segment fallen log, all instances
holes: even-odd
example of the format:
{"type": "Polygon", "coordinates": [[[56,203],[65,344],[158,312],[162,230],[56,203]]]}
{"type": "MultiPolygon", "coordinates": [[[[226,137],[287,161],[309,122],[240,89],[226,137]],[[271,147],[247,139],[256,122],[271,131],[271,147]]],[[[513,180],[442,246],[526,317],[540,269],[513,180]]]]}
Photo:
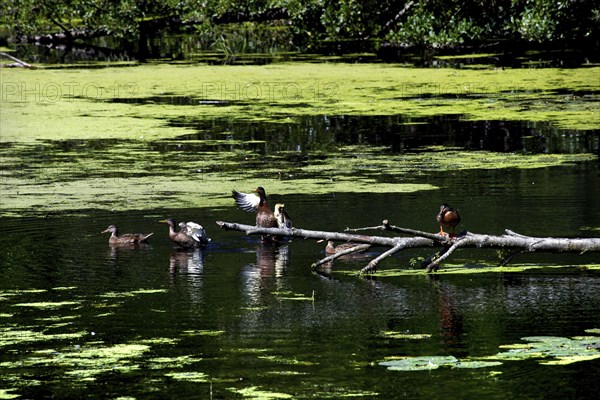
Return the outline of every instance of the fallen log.
{"type": "Polygon", "coordinates": [[[4,52],[0,52],[0,56],[8,58],[13,61],[15,62],[11,64],[0,64],[1,67],[8,68],[14,68],[18,67],[23,68],[36,69],[36,67],[21,60],[4,52]]]}
{"type": "MultiPolygon", "coordinates": [[[[219,221],[215,222],[223,229],[241,231],[249,235],[265,235],[311,239],[332,240],[346,242],[352,242],[391,248],[370,261],[359,273],[366,273],[375,272],[378,264],[384,259],[402,250],[412,248],[428,248],[441,246],[441,250],[427,259],[423,266],[428,272],[434,272],[438,270],[442,262],[452,255],[458,248],[487,248],[508,249],[514,251],[500,265],[504,265],[518,254],[529,252],[572,252],[581,254],[589,252],[600,252],[600,238],[568,238],[536,237],[522,235],[510,230],[505,230],[505,234],[498,236],[472,233],[467,231],[460,232],[456,237],[426,232],[390,225],[388,220],[384,220],[382,225],[371,227],[351,229],[347,228],[345,232],[356,232],[368,230],[379,230],[412,235],[409,237],[389,237],[337,232],[319,231],[294,228],[263,228],[249,225],[219,221]]],[[[350,252],[334,256],[330,256],[312,265],[315,267],[350,252]]],[[[364,250],[364,247],[357,246],[355,251],[364,250]]]]}

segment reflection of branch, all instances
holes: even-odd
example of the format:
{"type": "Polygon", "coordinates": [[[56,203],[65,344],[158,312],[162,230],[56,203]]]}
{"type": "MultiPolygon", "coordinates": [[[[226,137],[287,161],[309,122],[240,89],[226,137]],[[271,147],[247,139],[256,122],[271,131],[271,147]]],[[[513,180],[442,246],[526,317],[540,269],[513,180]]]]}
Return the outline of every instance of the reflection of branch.
{"type": "MultiPolygon", "coordinates": [[[[403,249],[414,248],[429,248],[441,245],[445,247],[432,262],[429,258],[425,266],[428,272],[437,271],[441,263],[449,257],[459,248],[489,248],[512,249],[518,252],[534,252],[538,251],[553,252],[574,252],[578,253],[593,252],[600,252],[600,238],[543,238],[526,236],[507,230],[505,235],[497,236],[462,232],[456,237],[452,237],[393,226],[386,219],[381,226],[366,228],[346,229],[346,232],[374,229],[412,234],[414,237],[394,237],[372,236],[337,232],[319,231],[299,229],[263,228],[254,226],[218,221],[217,223],[222,229],[242,231],[248,234],[281,236],[342,241],[389,247],[391,248],[374,259],[360,272],[373,272],[380,261],[403,249]]],[[[319,265],[332,259],[328,257],[317,264],[319,265]]],[[[350,249],[347,254],[355,251],[350,249]]],[[[504,262],[509,261],[514,255],[504,262]]]]}

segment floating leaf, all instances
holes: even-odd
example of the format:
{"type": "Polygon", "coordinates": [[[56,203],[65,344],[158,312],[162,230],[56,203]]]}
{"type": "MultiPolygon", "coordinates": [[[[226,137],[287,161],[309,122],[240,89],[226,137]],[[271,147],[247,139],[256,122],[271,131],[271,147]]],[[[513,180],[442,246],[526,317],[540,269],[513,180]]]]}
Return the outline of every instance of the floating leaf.
{"type": "Polygon", "coordinates": [[[467,369],[484,368],[502,365],[502,362],[496,361],[489,361],[467,360],[461,360],[457,363],[452,365],[453,368],[463,368],[467,369]]]}
{"type": "Polygon", "coordinates": [[[550,336],[533,336],[521,338],[530,343],[523,343],[499,346],[509,351],[501,352],[493,356],[485,357],[485,359],[510,360],[521,360],[535,358],[542,359],[541,364],[546,365],[563,365],[581,361],[585,361],[593,359],[600,358],[600,337],[590,336],[583,336],[570,338],[550,336]],[[554,360],[545,360],[543,359],[554,358],[554,360]]]}
{"type": "Polygon", "coordinates": [[[406,357],[389,361],[380,362],[379,365],[386,366],[389,370],[402,371],[408,371],[431,370],[439,368],[441,366],[449,366],[458,363],[458,359],[452,356],[425,356],[421,357],[406,357]]]}

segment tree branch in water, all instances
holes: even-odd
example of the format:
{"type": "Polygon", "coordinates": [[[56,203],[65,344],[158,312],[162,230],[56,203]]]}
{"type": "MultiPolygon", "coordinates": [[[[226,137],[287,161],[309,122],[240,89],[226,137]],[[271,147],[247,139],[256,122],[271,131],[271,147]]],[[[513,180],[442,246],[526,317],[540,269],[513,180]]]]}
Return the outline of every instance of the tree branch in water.
{"type": "MultiPolygon", "coordinates": [[[[346,228],[345,232],[357,232],[369,230],[377,230],[395,232],[412,235],[412,237],[389,237],[336,232],[308,230],[296,228],[289,229],[281,228],[264,228],[248,225],[218,221],[216,222],[222,229],[242,231],[249,235],[266,235],[360,243],[371,246],[389,247],[390,249],[384,252],[369,262],[360,272],[367,273],[376,271],[377,265],[383,260],[402,250],[412,248],[430,248],[442,245],[442,251],[429,258],[423,265],[428,272],[434,272],[438,270],[442,262],[449,258],[455,251],[461,248],[493,248],[514,250],[508,259],[503,260],[502,266],[517,255],[527,252],[572,252],[582,254],[588,252],[600,252],[600,238],[556,238],[548,237],[544,238],[521,235],[510,230],[506,230],[504,235],[498,236],[483,234],[477,234],[465,231],[453,237],[436,234],[390,225],[388,220],[384,220],[382,225],[355,229],[346,228]]],[[[325,258],[312,265],[316,267],[341,256],[363,250],[361,246],[356,246],[345,252],[341,252],[325,258]]]]}

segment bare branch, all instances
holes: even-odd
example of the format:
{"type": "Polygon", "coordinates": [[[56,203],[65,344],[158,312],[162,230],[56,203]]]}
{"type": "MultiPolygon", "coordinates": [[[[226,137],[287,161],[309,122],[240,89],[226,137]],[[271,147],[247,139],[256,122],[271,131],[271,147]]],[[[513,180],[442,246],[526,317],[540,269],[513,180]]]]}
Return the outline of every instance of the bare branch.
{"type": "Polygon", "coordinates": [[[0,65],[3,67],[20,67],[32,69],[36,69],[36,67],[25,62],[19,59],[4,52],[0,52],[0,56],[6,57],[14,61],[14,64],[6,64],[0,65]]]}
{"type": "Polygon", "coordinates": [[[404,248],[405,244],[402,242],[397,244],[393,247],[369,262],[367,266],[363,268],[360,272],[361,274],[375,272],[377,267],[378,263],[384,259],[396,253],[404,248]]]}
{"type": "MultiPolygon", "coordinates": [[[[437,259],[431,257],[422,264],[429,271],[437,271],[442,262],[448,258],[459,248],[486,248],[509,249],[516,251],[503,262],[505,263],[519,253],[540,251],[551,252],[574,252],[578,253],[593,252],[600,252],[600,238],[544,238],[525,236],[506,229],[506,234],[499,236],[461,232],[458,237],[452,237],[393,226],[386,219],[382,225],[376,227],[348,229],[345,231],[378,230],[413,234],[413,237],[392,237],[374,236],[335,232],[307,230],[296,228],[289,229],[273,228],[264,228],[248,225],[218,221],[217,223],[222,229],[242,231],[249,235],[266,235],[342,241],[360,243],[372,246],[390,247],[391,248],[374,259],[360,271],[364,273],[374,271],[380,261],[399,251],[410,248],[429,248],[443,245],[443,250],[437,253],[437,259]]],[[[348,253],[328,257],[313,265],[321,265],[342,255],[354,252],[351,248],[348,253]]]]}

